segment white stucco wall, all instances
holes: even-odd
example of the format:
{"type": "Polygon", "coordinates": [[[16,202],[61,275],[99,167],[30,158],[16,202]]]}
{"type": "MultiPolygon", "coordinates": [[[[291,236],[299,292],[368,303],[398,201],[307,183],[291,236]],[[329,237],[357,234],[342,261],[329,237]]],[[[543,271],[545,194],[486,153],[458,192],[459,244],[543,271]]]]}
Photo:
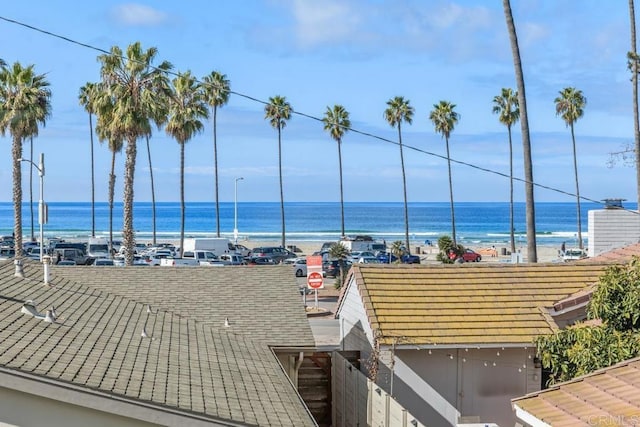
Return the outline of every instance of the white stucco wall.
{"type": "Polygon", "coordinates": [[[359,350],[361,353],[361,359],[366,360],[370,355],[373,342],[373,333],[367,319],[366,313],[360,297],[359,292],[355,283],[349,283],[346,293],[338,313],[340,328],[341,350],[359,350]]]}
{"type": "MultiPolygon", "coordinates": [[[[512,426],[515,422],[515,417],[510,403],[510,399],[541,389],[541,372],[533,366],[534,348],[480,348],[471,347],[464,349],[432,349],[431,354],[426,350],[398,350],[395,355],[452,406],[457,409],[462,417],[470,417],[479,416],[482,423],[495,423],[502,426],[512,426]]],[[[415,390],[420,390],[419,384],[407,383],[403,382],[402,372],[398,371],[394,384],[394,397],[424,423],[426,419],[431,419],[431,426],[447,426],[446,417],[439,416],[439,422],[435,423],[433,416],[435,405],[425,405],[423,401],[426,397],[416,394],[415,390]]]]}
{"type": "Polygon", "coordinates": [[[640,215],[635,211],[630,211],[619,209],[601,209],[588,211],[588,255],[592,257],[611,250],[640,242],[640,215]]]}

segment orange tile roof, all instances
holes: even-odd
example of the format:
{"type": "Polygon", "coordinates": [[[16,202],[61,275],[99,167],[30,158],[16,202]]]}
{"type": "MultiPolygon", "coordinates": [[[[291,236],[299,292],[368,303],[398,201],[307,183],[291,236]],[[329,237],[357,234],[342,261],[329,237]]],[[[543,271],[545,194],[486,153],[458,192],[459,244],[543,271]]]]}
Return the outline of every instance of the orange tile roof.
{"type": "Polygon", "coordinates": [[[625,263],[631,261],[632,257],[636,256],[640,256],[640,243],[630,245],[614,249],[600,254],[596,256],[577,261],[581,263],[588,262],[604,262],[625,263]]]}
{"type": "Polygon", "coordinates": [[[473,264],[435,266],[431,265],[354,265],[350,274],[359,290],[370,325],[378,332],[381,344],[404,343],[416,345],[478,345],[482,344],[525,345],[531,344],[535,336],[552,333],[557,327],[544,307],[550,307],[556,302],[596,282],[607,264],[492,264],[483,265],[473,264]]]}
{"type": "Polygon", "coordinates": [[[634,358],[594,372],[567,382],[556,385],[546,390],[529,394],[512,400],[514,406],[534,417],[552,426],[619,426],[636,425],[640,420],[640,358],[634,358]]]}

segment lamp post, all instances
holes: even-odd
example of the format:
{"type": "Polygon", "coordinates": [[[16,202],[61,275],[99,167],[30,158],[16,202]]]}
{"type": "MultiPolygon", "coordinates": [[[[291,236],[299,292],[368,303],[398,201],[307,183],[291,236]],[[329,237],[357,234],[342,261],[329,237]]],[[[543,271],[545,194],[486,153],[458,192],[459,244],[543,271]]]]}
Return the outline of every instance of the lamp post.
{"type": "Polygon", "coordinates": [[[44,176],[45,172],[44,165],[44,153],[41,153],[39,165],[36,165],[32,160],[28,159],[21,158],[20,161],[27,162],[31,163],[38,171],[40,188],[39,193],[39,207],[38,211],[39,215],[39,223],[40,257],[40,262],[44,261],[43,260],[44,252],[44,243],[43,226],[47,221],[47,211],[46,206],[44,202],[44,176]]]}
{"type": "Polygon", "coordinates": [[[238,181],[245,179],[242,177],[238,177],[240,178],[235,178],[234,200],[234,236],[235,244],[237,244],[238,236],[237,215],[237,189],[238,181]]]}

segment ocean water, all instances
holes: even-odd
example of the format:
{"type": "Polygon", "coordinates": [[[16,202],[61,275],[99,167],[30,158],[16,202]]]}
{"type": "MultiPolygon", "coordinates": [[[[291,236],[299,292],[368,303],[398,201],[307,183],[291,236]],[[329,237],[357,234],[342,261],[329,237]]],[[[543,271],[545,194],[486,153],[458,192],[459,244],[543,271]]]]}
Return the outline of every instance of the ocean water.
{"type": "MultiPolygon", "coordinates": [[[[509,243],[509,204],[501,202],[464,202],[455,204],[456,230],[459,242],[466,245],[488,243],[509,243]]],[[[286,240],[307,241],[336,241],[340,235],[340,204],[336,202],[287,202],[285,206],[286,240]]],[[[345,227],[347,235],[369,235],[377,239],[389,241],[404,240],[404,206],[402,202],[358,202],[345,204],[345,227]]],[[[536,203],[537,243],[541,245],[560,245],[563,241],[569,246],[575,243],[578,234],[575,203],[536,203]]],[[[239,240],[246,239],[279,242],[281,237],[280,202],[242,202],[237,204],[239,240]]],[[[409,228],[411,242],[420,244],[428,240],[435,243],[441,235],[451,235],[450,207],[448,202],[409,203],[409,228]]],[[[45,237],[84,238],[91,235],[91,202],[76,203],[53,202],[49,205],[49,221],[44,227],[45,237]]],[[[215,204],[211,202],[191,202],[186,204],[185,234],[192,237],[216,236],[215,204]]],[[[156,203],[156,233],[159,240],[174,240],[180,236],[180,204],[176,202],[156,203]]],[[[138,240],[149,240],[152,236],[152,207],[150,202],[135,202],[134,207],[134,226],[138,240]]],[[[233,237],[234,219],[234,203],[220,203],[220,230],[223,237],[233,237]]],[[[96,236],[109,236],[109,209],[107,203],[95,203],[96,236]]],[[[515,219],[514,226],[518,245],[526,245],[525,203],[515,203],[514,208],[515,219]]],[[[1,202],[0,207],[0,235],[11,234],[13,230],[13,207],[11,202],[1,202]]],[[[113,221],[114,238],[121,236],[122,222],[122,203],[115,203],[113,221]]],[[[603,208],[596,203],[582,203],[582,235],[586,242],[588,210],[603,208]]],[[[31,234],[31,220],[29,203],[23,205],[23,234],[28,238],[31,234]]],[[[34,207],[34,232],[37,239],[39,231],[37,202],[34,207]]]]}

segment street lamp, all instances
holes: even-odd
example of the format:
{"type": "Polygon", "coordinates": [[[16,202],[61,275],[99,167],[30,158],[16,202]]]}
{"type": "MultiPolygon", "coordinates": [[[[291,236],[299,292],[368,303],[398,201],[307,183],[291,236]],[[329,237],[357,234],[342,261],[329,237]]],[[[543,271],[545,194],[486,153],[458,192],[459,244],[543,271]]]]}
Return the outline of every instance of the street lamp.
{"type": "Polygon", "coordinates": [[[245,179],[242,177],[238,177],[240,178],[235,178],[234,202],[234,236],[235,244],[237,244],[238,236],[237,215],[237,189],[238,181],[245,179]]]}
{"type": "Polygon", "coordinates": [[[40,188],[39,209],[38,208],[39,217],[40,253],[40,261],[43,262],[44,250],[44,242],[43,225],[47,223],[47,209],[43,199],[44,199],[44,176],[45,172],[44,165],[44,153],[41,152],[39,165],[36,165],[32,160],[28,159],[21,158],[20,161],[27,162],[31,163],[38,171],[39,175],[40,188]]]}

